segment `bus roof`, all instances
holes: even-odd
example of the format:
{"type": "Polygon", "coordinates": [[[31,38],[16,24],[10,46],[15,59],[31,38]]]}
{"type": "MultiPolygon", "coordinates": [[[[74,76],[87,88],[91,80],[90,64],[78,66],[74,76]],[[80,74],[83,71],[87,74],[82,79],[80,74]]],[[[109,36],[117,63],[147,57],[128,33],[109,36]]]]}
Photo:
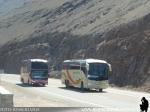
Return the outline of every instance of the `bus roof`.
{"type": "Polygon", "coordinates": [[[89,63],[97,63],[95,62],[100,63],[107,63],[107,62],[103,60],[93,59],[86,59],[86,62],[89,63]]]}
{"type": "Polygon", "coordinates": [[[84,62],[91,63],[107,63],[107,62],[103,60],[93,59],[74,59],[70,60],[65,60],[64,63],[71,62],[75,62],[86,63],[84,62]]]}
{"type": "Polygon", "coordinates": [[[37,62],[41,62],[46,63],[49,61],[42,59],[30,59],[26,60],[23,61],[37,62]]]}

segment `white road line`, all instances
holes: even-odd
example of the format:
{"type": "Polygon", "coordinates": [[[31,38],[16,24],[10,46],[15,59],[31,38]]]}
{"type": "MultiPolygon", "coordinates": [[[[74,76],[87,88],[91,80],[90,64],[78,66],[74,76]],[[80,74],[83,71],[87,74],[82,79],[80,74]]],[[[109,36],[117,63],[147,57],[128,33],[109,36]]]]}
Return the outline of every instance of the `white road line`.
{"type": "Polygon", "coordinates": [[[43,90],[40,92],[45,92],[46,93],[57,97],[61,97],[61,98],[70,100],[81,103],[86,104],[93,106],[105,108],[109,108],[108,107],[94,103],[89,102],[77,99],[70,97],[59,94],[50,92],[43,90]]]}
{"type": "MultiPolygon", "coordinates": [[[[125,109],[127,108],[121,108],[123,109],[115,107],[110,107],[98,104],[94,103],[81,100],[70,97],[55,93],[44,90],[40,91],[43,92],[45,92],[47,94],[51,94],[49,95],[55,96],[60,98],[60,97],[66,100],[68,99],[69,100],[75,101],[76,102],[85,104],[90,105],[93,107],[94,107],[98,108],[96,107],[104,109],[105,111],[105,109],[109,112],[121,112],[119,111],[124,112],[126,112],[124,111],[129,112],[134,112],[135,110],[135,108],[133,108],[127,109],[129,108],[125,109]]],[[[86,107],[88,107],[87,105],[86,107]]]]}

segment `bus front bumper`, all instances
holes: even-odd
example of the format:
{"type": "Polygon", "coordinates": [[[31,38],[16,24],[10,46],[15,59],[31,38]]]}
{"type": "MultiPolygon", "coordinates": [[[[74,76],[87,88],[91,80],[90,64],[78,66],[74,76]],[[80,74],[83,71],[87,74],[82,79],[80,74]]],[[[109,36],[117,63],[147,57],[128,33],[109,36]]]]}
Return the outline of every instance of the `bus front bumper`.
{"type": "Polygon", "coordinates": [[[109,85],[108,80],[100,81],[98,81],[88,80],[88,85],[86,86],[90,89],[105,89],[109,87],[109,85]]]}
{"type": "Polygon", "coordinates": [[[48,85],[48,80],[32,80],[31,83],[33,84],[37,84],[42,85],[40,84],[44,85],[48,85]]]}

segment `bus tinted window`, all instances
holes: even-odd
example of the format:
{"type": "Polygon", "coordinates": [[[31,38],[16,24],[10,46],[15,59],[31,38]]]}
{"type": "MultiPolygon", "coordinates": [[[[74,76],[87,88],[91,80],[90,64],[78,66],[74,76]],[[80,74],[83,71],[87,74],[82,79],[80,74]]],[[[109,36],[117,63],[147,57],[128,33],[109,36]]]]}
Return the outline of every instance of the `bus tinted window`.
{"type": "Polygon", "coordinates": [[[35,70],[32,70],[32,74],[31,72],[32,78],[43,78],[48,77],[48,71],[41,71],[37,70],[39,71],[35,70]]]}
{"type": "Polygon", "coordinates": [[[89,66],[89,74],[92,75],[107,75],[108,67],[108,65],[107,64],[95,63],[90,63],[89,66]]]}
{"type": "Polygon", "coordinates": [[[33,69],[48,69],[48,67],[47,63],[39,62],[32,62],[31,67],[33,69]]]}
{"type": "Polygon", "coordinates": [[[70,69],[80,69],[80,66],[70,66],[70,69]]]}

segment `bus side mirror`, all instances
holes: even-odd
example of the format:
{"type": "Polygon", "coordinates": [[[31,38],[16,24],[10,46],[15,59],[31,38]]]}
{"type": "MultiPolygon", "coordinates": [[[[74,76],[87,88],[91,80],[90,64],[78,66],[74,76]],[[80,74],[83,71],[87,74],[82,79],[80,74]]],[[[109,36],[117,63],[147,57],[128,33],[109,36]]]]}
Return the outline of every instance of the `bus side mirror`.
{"type": "Polygon", "coordinates": [[[112,69],[111,64],[108,64],[109,68],[109,72],[112,72],[112,69]]]}
{"type": "Polygon", "coordinates": [[[86,64],[87,72],[89,71],[89,64],[86,64]]]}

